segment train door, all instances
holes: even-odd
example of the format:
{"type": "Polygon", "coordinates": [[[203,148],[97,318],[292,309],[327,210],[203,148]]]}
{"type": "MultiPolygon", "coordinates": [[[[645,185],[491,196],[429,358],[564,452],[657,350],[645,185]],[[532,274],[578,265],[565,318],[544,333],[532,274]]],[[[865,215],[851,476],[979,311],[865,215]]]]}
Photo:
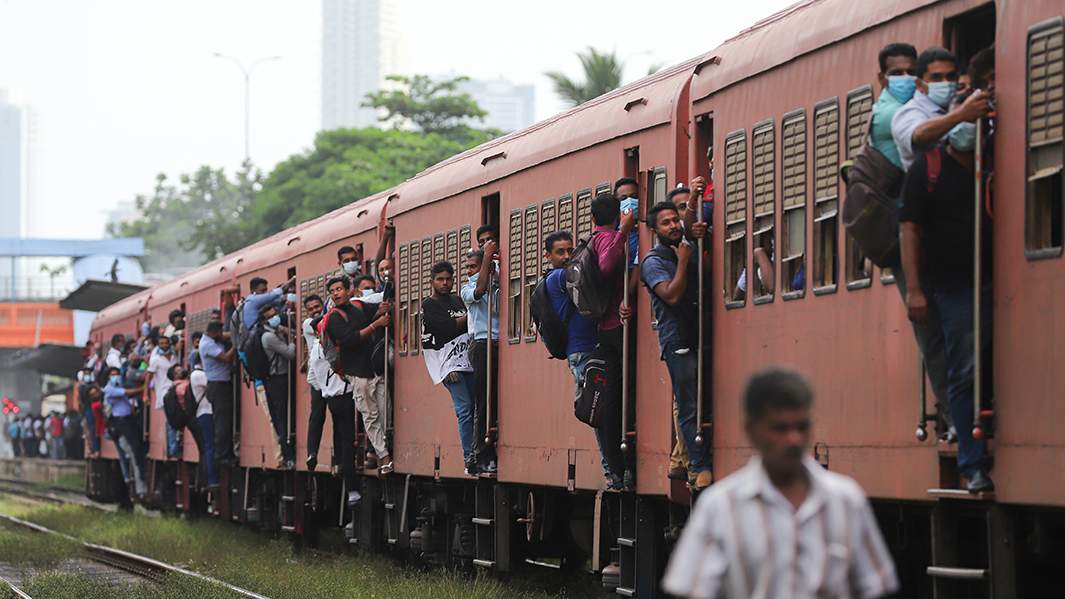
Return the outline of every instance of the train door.
{"type": "MultiPolygon", "coordinates": [[[[297,387],[300,379],[299,374],[299,361],[297,357],[289,362],[288,372],[287,399],[285,403],[285,415],[283,431],[293,456],[296,445],[296,409],[297,387]]],[[[288,327],[291,342],[295,345],[297,337],[300,337],[302,328],[294,304],[287,302],[284,315],[284,324],[288,327]]],[[[286,273],[286,280],[298,280],[296,266],[290,266],[286,273]]]]}
{"type": "MultiPolygon", "coordinates": [[[[241,424],[241,377],[239,360],[234,359],[232,374],[231,386],[233,395],[231,399],[232,410],[231,419],[231,429],[233,449],[239,457],[239,451],[241,424]]],[[[233,335],[236,331],[231,331],[229,325],[241,299],[240,290],[238,286],[220,291],[219,308],[224,325],[224,330],[233,335]]],[[[231,336],[227,343],[235,343],[235,339],[231,336]]],[[[219,416],[215,414],[216,426],[219,416]]],[[[221,448],[215,448],[216,453],[221,448]]]]}
{"type": "MultiPolygon", "coordinates": [[[[515,330],[520,337],[522,330],[522,309],[520,302],[522,265],[511,257],[520,255],[522,240],[520,234],[514,235],[513,227],[508,239],[508,252],[503,252],[503,240],[500,233],[500,192],[482,197],[482,224],[491,226],[501,259],[496,261],[493,285],[502,290],[501,277],[502,277],[501,264],[509,264],[508,272],[517,273],[517,277],[509,277],[507,289],[508,307],[508,329],[515,330]]],[[[498,384],[499,358],[498,347],[491,337],[491,330],[496,327],[501,333],[503,329],[499,320],[500,306],[492,304],[500,301],[503,296],[491,293],[491,285],[488,292],[489,311],[489,321],[488,325],[490,342],[485,356],[486,364],[485,391],[487,399],[485,409],[485,430],[476,430],[475,434],[483,436],[484,445],[494,448],[498,437],[498,384]]],[[[475,241],[478,247],[483,247],[482,241],[487,239],[486,235],[480,234],[475,241]]],[[[492,258],[484,256],[485,261],[492,258]]]]}
{"type": "MultiPolygon", "coordinates": [[[[698,303],[699,320],[698,327],[698,354],[696,381],[696,390],[698,401],[696,409],[696,443],[711,448],[707,459],[712,466],[713,461],[712,415],[712,398],[708,400],[713,363],[710,336],[713,329],[710,284],[712,270],[708,261],[712,260],[713,250],[707,243],[715,239],[714,230],[711,226],[707,232],[707,238],[699,244],[699,280],[695,282],[699,286],[698,303]]],[[[714,121],[712,112],[696,118],[694,157],[694,173],[705,181],[702,204],[696,216],[699,221],[712,222],[713,204],[715,198],[714,175],[714,121]]],[[[680,431],[675,431],[679,438],[680,431]]]]}

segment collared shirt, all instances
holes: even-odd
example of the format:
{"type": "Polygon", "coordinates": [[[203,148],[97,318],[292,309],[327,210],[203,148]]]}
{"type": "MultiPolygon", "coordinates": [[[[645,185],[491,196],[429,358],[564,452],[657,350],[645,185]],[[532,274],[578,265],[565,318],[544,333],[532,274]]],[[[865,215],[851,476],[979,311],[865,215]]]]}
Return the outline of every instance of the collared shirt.
{"type": "Polygon", "coordinates": [[[852,479],[826,470],[808,456],[803,463],[811,483],[805,502],[796,510],[771,482],[757,456],[745,467],[707,489],[699,499],[672,555],[663,583],[665,590],[676,595],[701,598],[753,598],[876,597],[895,591],[899,587],[894,566],[864,493],[852,479]]]}
{"type": "Polygon", "coordinates": [[[595,226],[591,245],[596,255],[600,272],[606,285],[615,287],[614,294],[604,316],[599,322],[599,330],[606,331],[622,326],[619,309],[622,301],[623,289],[622,268],[624,264],[626,237],[611,225],[595,226]]]}
{"type": "Polygon", "coordinates": [[[244,298],[244,303],[242,316],[243,320],[243,325],[250,330],[255,322],[259,320],[259,315],[262,309],[265,305],[273,303],[277,306],[280,311],[284,305],[285,294],[281,286],[272,290],[262,293],[252,294],[244,298]]]}
{"type": "Polygon", "coordinates": [[[311,325],[313,318],[306,318],[302,324],[302,332],[305,342],[305,349],[309,350],[317,339],[316,333],[311,325]]]}
{"type": "Polygon", "coordinates": [[[199,351],[204,370],[207,376],[207,380],[211,382],[231,382],[232,365],[218,358],[225,350],[221,343],[216,341],[205,334],[201,339],[199,351]]]}
{"type": "Polygon", "coordinates": [[[132,415],[132,405],[126,393],[126,389],[122,386],[121,381],[117,382],[109,380],[103,390],[104,401],[111,406],[111,417],[125,417],[132,415]]]}
{"type": "Polygon", "coordinates": [[[935,145],[935,142],[926,147],[913,147],[912,138],[915,131],[921,124],[930,119],[942,116],[946,113],[945,109],[931,101],[924,92],[916,91],[912,99],[896,111],[892,121],[891,128],[893,138],[898,149],[903,171],[908,171],[918,153],[926,151],[935,145]]]}
{"type": "Polygon", "coordinates": [[[870,135],[871,145],[898,168],[902,169],[902,164],[892,132],[892,121],[895,114],[903,105],[888,89],[884,89],[872,109],[870,135]]]}
{"type": "Polygon", "coordinates": [[[121,368],[122,364],[122,358],[121,351],[113,346],[108,351],[105,362],[109,368],[121,368]]]}
{"type": "Polygon", "coordinates": [[[463,301],[468,306],[468,330],[475,340],[488,340],[488,293],[492,293],[492,340],[499,340],[499,309],[500,291],[497,280],[493,282],[491,291],[485,293],[478,299],[473,298],[480,272],[470,277],[469,281],[463,286],[460,294],[463,301]]]}
{"type": "Polygon", "coordinates": [[[649,290],[652,308],[658,324],[657,330],[662,354],[682,348],[693,348],[698,346],[698,274],[699,262],[697,256],[692,255],[687,264],[687,278],[685,290],[676,306],[671,306],[654,291],[659,284],[670,283],[676,274],[678,266],[675,250],[671,247],[660,244],[644,258],[641,267],[641,278],[649,290]]]}
{"type": "Polygon", "coordinates": [[[147,369],[152,375],[152,384],[155,395],[153,406],[156,409],[163,409],[163,399],[173,383],[167,376],[167,372],[171,366],[177,362],[176,357],[173,352],[169,354],[160,353],[157,349],[152,355],[147,369]]]}

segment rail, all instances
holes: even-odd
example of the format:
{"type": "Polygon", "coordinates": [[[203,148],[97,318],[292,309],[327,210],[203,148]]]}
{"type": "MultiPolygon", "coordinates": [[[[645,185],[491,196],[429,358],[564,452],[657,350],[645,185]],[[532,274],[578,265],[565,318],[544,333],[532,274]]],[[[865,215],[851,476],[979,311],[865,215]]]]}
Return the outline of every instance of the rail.
{"type": "Polygon", "coordinates": [[[10,580],[0,575],[0,585],[7,588],[10,592],[12,594],[19,599],[32,599],[32,597],[10,580]]]}

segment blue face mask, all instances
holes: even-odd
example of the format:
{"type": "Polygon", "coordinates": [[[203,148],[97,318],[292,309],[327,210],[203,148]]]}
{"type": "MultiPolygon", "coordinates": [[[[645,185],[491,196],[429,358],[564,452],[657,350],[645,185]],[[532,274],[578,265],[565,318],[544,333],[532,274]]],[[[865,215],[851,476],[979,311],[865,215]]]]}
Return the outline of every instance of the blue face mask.
{"type": "Polygon", "coordinates": [[[109,380],[113,384],[120,384],[122,378],[118,375],[112,375],[109,380]]]}
{"type": "Polygon", "coordinates": [[[267,322],[269,326],[273,328],[277,328],[281,323],[281,318],[278,314],[269,318],[267,322]]]}
{"type": "Polygon", "coordinates": [[[953,98],[956,91],[957,82],[944,81],[942,82],[932,82],[927,84],[928,89],[927,94],[928,98],[942,108],[946,108],[953,98]]]}
{"type": "Polygon", "coordinates": [[[887,77],[888,83],[888,90],[896,100],[902,103],[908,102],[914,95],[916,88],[916,77],[909,75],[893,75],[887,77]]]}
{"type": "Polygon", "coordinates": [[[286,298],[287,302],[295,303],[297,300],[297,295],[294,293],[290,293],[286,295],[286,298]]]}
{"type": "Polygon", "coordinates": [[[968,122],[962,122],[954,126],[950,131],[948,135],[948,140],[950,144],[956,151],[963,152],[972,152],[975,146],[976,130],[976,123],[968,122]]]}

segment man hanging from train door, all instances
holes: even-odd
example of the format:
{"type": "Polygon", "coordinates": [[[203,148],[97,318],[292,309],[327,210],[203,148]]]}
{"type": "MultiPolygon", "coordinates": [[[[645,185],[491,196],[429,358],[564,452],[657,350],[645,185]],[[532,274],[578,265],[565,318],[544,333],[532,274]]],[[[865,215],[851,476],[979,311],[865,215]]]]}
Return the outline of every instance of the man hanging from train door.
{"type": "MultiPolygon", "coordinates": [[[[712,483],[712,465],[709,459],[709,442],[698,443],[696,439],[701,425],[697,418],[697,403],[703,399],[697,395],[697,361],[700,354],[704,359],[704,372],[709,371],[709,335],[705,337],[703,353],[698,351],[699,306],[697,281],[700,261],[692,256],[698,251],[695,245],[686,240],[680,213],[674,204],[669,202],[656,205],[648,212],[647,223],[654,231],[658,243],[642,261],[643,281],[651,294],[651,302],[658,325],[657,330],[662,358],[666,363],[672,383],[679,427],[678,434],[683,440],[689,457],[688,478],[690,485],[699,491],[712,483]]],[[[706,237],[707,222],[693,222],[690,228],[690,237],[695,240],[706,237]]]]}
{"type": "Polygon", "coordinates": [[[474,436],[471,455],[466,466],[469,474],[494,474],[497,468],[495,447],[484,442],[491,424],[488,420],[488,401],[495,402],[498,389],[495,374],[498,364],[499,312],[500,291],[499,284],[497,241],[488,235],[495,233],[491,227],[483,226],[477,232],[479,244],[483,238],[483,249],[470,252],[466,259],[467,283],[462,287],[460,295],[468,310],[468,330],[473,338],[468,355],[474,373],[475,393],[474,436]],[[491,393],[487,392],[490,378],[493,383],[491,393]],[[489,372],[489,351],[493,373],[489,372]],[[491,313],[489,313],[489,294],[491,294],[491,313]]]}
{"type": "Polygon", "coordinates": [[[278,440],[282,459],[281,468],[290,469],[294,466],[295,450],[288,433],[289,403],[289,373],[291,369],[291,363],[295,358],[295,343],[293,331],[283,324],[281,315],[274,304],[267,304],[261,310],[260,319],[264,325],[261,336],[261,343],[269,362],[269,375],[263,383],[265,389],[269,414],[278,440]]]}
{"type": "Polygon", "coordinates": [[[147,493],[145,460],[140,423],[137,417],[133,398],[142,394],[143,389],[139,388],[128,389],[124,388],[119,368],[109,366],[107,383],[103,390],[103,395],[109,427],[117,433],[112,440],[125,451],[130,459],[130,468],[133,472],[135,498],[143,498],[147,493]]]}
{"type": "Polygon", "coordinates": [[[232,380],[233,365],[235,361],[236,349],[235,345],[225,348],[224,326],[221,320],[210,320],[207,325],[205,333],[200,343],[199,352],[207,379],[206,396],[211,405],[214,420],[215,442],[214,446],[216,461],[220,466],[234,464],[236,460],[233,441],[234,390],[232,380]]]}
{"type": "MultiPolygon", "coordinates": [[[[932,309],[939,313],[939,325],[946,344],[948,396],[958,435],[958,471],[967,479],[967,489],[972,493],[991,491],[995,487],[987,472],[984,441],[973,437],[976,352],[980,352],[982,390],[991,395],[991,340],[992,222],[985,202],[978,216],[974,208],[975,184],[975,144],[978,123],[985,122],[980,118],[957,123],[949,131],[946,143],[916,158],[907,175],[900,212],[903,270],[911,283],[906,299],[909,317],[916,322],[926,322],[932,309]],[[980,221],[980,347],[975,346],[974,318],[975,314],[974,285],[975,228],[977,217],[980,221]]],[[[994,80],[993,51],[987,50],[972,59],[982,72],[973,74],[974,84],[992,89],[994,80]]],[[[989,91],[979,90],[972,93],[991,98],[989,91]]],[[[953,111],[964,111],[964,103],[953,111]]]]}
{"type": "MultiPolygon", "coordinates": [[[[155,413],[155,417],[162,417],[163,399],[173,382],[167,378],[166,373],[171,366],[180,362],[173,350],[170,337],[160,335],[157,346],[151,353],[148,364],[143,402],[144,407],[151,406],[155,413]],[[149,396],[149,389],[154,395],[154,403],[149,396]]],[[[182,447],[183,435],[166,422],[166,455],[168,459],[179,459],[182,455],[182,447]]]]}

